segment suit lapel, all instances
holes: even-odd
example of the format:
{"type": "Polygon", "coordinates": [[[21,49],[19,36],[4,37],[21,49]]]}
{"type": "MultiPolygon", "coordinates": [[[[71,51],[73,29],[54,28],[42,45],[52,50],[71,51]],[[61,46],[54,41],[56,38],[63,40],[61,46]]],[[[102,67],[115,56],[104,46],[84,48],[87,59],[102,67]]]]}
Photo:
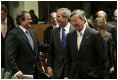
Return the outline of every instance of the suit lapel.
{"type": "Polygon", "coordinates": [[[89,34],[88,27],[86,27],[83,37],[82,42],[81,42],[79,51],[80,51],[86,42],[89,36],[89,34]]]}
{"type": "Polygon", "coordinates": [[[74,47],[76,54],[78,52],[77,43],[77,34],[76,30],[75,30],[72,36],[73,47],[74,47]]]}
{"type": "Polygon", "coordinates": [[[20,32],[17,33],[21,34],[21,36],[26,43],[31,49],[32,50],[31,46],[28,40],[28,39],[23,31],[18,27],[17,26],[17,30],[20,32]]]}
{"type": "Polygon", "coordinates": [[[57,44],[62,48],[60,36],[60,33],[61,27],[59,27],[56,33],[58,34],[56,36],[57,44]]]}

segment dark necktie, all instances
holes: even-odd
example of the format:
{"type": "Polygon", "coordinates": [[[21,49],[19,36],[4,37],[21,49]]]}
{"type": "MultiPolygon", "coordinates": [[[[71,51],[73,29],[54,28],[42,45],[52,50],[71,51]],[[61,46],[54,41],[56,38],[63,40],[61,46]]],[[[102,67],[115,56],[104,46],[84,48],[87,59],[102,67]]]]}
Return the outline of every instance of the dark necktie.
{"type": "Polygon", "coordinates": [[[33,50],[34,50],[34,45],[33,40],[28,30],[25,31],[27,32],[25,32],[30,44],[33,50]]]}
{"type": "Polygon", "coordinates": [[[66,35],[65,30],[66,29],[62,28],[62,47],[65,48],[66,46],[66,35]]]}

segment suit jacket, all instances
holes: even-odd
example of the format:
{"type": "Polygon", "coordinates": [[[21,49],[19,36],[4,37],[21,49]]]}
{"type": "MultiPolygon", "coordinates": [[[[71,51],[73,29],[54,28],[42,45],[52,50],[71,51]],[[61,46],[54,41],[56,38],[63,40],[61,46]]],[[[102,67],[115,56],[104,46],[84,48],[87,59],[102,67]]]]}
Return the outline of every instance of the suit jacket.
{"type": "Polygon", "coordinates": [[[93,78],[101,78],[99,77],[100,75],[100,71],[101,73],[104,69],[104,65],[106,58],[104,53],[104,49],[103,40],[100,35],[97,31],[91,28],[87,27],[86,27],[83,37],[82,41],[80,45],[80,49],[78,51],[77,44],[77,34],[76,30],[73,32],[68,34],[67,39],[67,49],[68,53],[67,51],[66,62],[66,69],[69,76],[69,78],[77,79],[80,78],[90,79],[93,78]]]}
{"type": "Polygon", "coordinates": [[[114,61],[113,48],[113,41],[111,33],[109,33],[107,37],[103,38],[105,43],[105,53],[107,57],[107,60],[105,64],[105,78],[107,78],[108,80],[109,76],[109,73],[110,67],[114,65],[114,61]]]}
{"type": "Polygon", "coordinates": [[[45,29],[44,32],[44,43],[49,44],[50,42],[50,34],[52,29],[53,29],[52,25],[51,25],[45,29]]]}
{"type": "Polygon", "coordinates": [[[115,26],[107,22],[105,26],[106,30],[112,34],[112,31],[115,26]]]}
{"type": "MultiPolygon", "coordinates": [[[[66,49],[63,49],[60,38],[60,33],[61,27],[60,27],[53,29],[51,32],[51,37],[49,50],[48,57],[48,67],[52,67],[54,72],[54,78],[60,79],[61,77],[62,79],[62,75],[64,77],[65,76],[64,73],[65,68],[64,70],[65,61],[66,49]]],[[[72,32],[74,29],[72,26],[71,24],[69,32],[72,32]]]]}
{"type": "Polygon", "coordinates": [[[29,42],[28,39],[25,34],[21,29],[20,27],[16,27],[16,28],[9,32],[7,37],[6,40],[6,45],[5,43],[6,47],[5,49],[6,53],[6,57],[5,55],[6,63],[9,70],[10,68],[10,72],[11,70],[13,74],[19,71],[20,69],[23,73],[24,74],[29,74],[33,75],[34,74],[34,70],[35,66],[37,63],[37,59],[38,47],[36,35],[32,30],[29,30],[30,33],[34,43],[34,51],[33,51],[29,42]]]}
{"type": "MultiPolygon", "coordinates": [[[[5,39],[7,38],[3,38],[2,33],[1,36],[1,67],[4,68],[6,67],[5,62],[5,39]]],[[[8,33],[8,32],[14,28],[15,28],[15,26],[13,20],[9,17],[7,17],[7,32],[6,37],[8,33]]]]}

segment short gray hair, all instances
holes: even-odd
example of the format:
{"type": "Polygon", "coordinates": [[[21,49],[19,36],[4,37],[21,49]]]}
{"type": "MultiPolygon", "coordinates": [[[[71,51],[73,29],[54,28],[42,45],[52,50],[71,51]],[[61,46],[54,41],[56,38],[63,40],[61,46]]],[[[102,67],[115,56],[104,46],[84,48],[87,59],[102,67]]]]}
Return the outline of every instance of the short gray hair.
{"type": "Polygon", "coordinates": [[[62,16],[68,18],[66,19],[70,19],[71,10],[67,8],[59,8],[57,11],[58,14],[59,12],[62,16]]]}
{"type": "Polygon", "coordinates": [[[86,19],[85,11],[84,10],[76,9],[78,10],[74,10],[71,14],[70,17],[72,17],[74,15],[78,15],[79,18],[84,21],[88,21],[86,19]]]}

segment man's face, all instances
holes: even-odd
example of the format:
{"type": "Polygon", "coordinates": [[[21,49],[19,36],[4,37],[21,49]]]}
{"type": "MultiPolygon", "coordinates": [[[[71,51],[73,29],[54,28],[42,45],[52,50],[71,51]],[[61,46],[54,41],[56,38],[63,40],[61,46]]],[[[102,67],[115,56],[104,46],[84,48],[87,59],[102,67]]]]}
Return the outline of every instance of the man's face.
{"type": "Polygon", "coordinates": [[[57,21],[60,27],[62,27],[66,25],[67,18],[64,17],[60,14],[62,13],[57,13],[57,18],[56,16],[57,20],[57,21]]]}
{"type": "Polygon", "coordinates": [[[51,16],[51,21],[53,25],[57,25],[56,13],[51,16]]]}
{"type": "Polygon", "coordinates": [[[22,26],[26,28],[31,27],[31,23],[32,21],[31,17],[29,13],[25,13],[25,20],[21,22],[22,26]]]}
{"type": "Polygon", "coordinates": [[[7,14],[7,13],[2,10],[1,13],[1,22],[4,22],[5,18],[6,20],[7,14]]]}
{"type": "Polygon", "coordinates": [[[71,24],[79,31],[81,31],[83,29],[84,21],[80,19],[80,17],[79,16],[75,14],[75,16],[74,14],[71,18],[71,24]]]}

